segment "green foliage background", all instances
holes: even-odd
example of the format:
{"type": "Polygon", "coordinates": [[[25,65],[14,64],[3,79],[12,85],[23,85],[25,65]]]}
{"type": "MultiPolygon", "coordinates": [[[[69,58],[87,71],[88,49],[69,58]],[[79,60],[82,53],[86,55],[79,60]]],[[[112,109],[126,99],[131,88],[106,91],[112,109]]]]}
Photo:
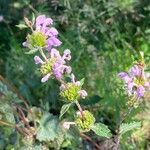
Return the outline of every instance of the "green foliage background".
{"type": "MultiPolygon", "coordinates": [[[[85,0],[87,1],[79,0],[37,0],[33,1],[27,0],[0,0],[0,14],[5,18],[0,23],[0,74],[12,83],[17,89],[19,93],[27,99],[30,106],[40,107],[44,110],[58,116],[63,103],[58,95],[59,91],[59,84],[54,80],[49,80],[47,83],[41,84],[39,74],[33,59],[34,55],[25,55],[26,49],[23,48],[22,44],[28,31],[26,28],[21,30],[15,25],[22,23],[24,16],[32,18],[32,13],[39,14],[45,14],[54,19],[55,25],[59,32],[59,36],[63,43],[59,50],[62,51],[66,48],[70,49],[72,53],[71,65],[76,76],[79,79],[85,78],[84,88],[88,91],[89,98],[80,102],[84,108],[91,110],[96,118],[97,122],[105,123],[114,132],[120,117],[121,111],[126,110],[126,98],[123,91],[122,84],[117,77],[117,73],[123,70],[127,70],[133,61],[137,59],[139,55],[139,51],[143,51],[145,54],[145,58],[148,71],[150,68],[150,55],[149,51],[150,43],[150,31],[149,27],[150,23],[150,0],[85,0]]],[[[149,141],[144,136],[143,140],[134,141],[131,137],[129,132],[121,141],[121,149],[144,149],[149,147],[149,141]]],[[[144,106],[140,106],[127,120],[131,121],[131,116],[135,116],[144,106]]],[[[74,110],[70,109],[68,113],[63,116],[65,117],[71,116],[74,110]]],[[[14,144],[9,141],[5,140],[5,145],[14,144]]],[[[76,144],[71,149],[77,149],[76,144]]],[[[82,147],[88,143],[82,143],[82,147]]],[[[92,137],[94,138],[98,141],[97,137],[92,137]]]]}

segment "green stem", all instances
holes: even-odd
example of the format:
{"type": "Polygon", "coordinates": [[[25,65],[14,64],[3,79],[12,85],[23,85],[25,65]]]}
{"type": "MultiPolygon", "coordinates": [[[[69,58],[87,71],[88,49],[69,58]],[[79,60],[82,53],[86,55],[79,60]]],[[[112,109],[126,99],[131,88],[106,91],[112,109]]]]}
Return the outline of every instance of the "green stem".
{"type": "Polygon", "coordinates": [[[48,60],[41,47],[39,50],[39,51],[43,58],[47,61],[48,61],[48,60]]]}

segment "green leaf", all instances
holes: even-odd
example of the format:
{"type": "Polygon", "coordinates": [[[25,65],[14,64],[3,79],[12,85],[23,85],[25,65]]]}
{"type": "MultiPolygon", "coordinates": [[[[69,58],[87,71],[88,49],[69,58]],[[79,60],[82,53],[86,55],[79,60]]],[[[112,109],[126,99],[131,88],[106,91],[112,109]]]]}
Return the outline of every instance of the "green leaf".
{"type": "Polygon", "coordinates": [[[80,80],[81,86],[85,83],[84,82],[85,78],[83,78],[80,80]]]}
{"type": "Polygon", "coordinates": [[[96,123],[91,127],[91,131],[92,129],[95,133],[96,134],[103,137],[109,138],[111,135],[111,133],[107,126],[101,123],[96,123]]]}
{"type": "Polygon", "coordinates": [[[15,123],[15,120],[12,107],[8,105],[8,104],[4,102],[0,102],[0,112],[4,114],[5,115],[1,115],[1,117],[0,118],[1,118],[11,123],[15,123]]]}
{"type": "Polygon", "coordinates": [[[60,118],[67,112],[70,107],[72,103],[68,103],[70,104],[64,104],[61,108],[60,114],[59,118],[60,118]]]}
{"type": "Polygon", "coordinates": [[[39,125],[36,137],[39,141],[52,141],[57,137],[58,125],[58,119],[54,116],[53,115],[48,113],[44,113],[41,119],[42,120],[39,120],[40,127],[39,125]]]}
{"type": "Polygon", "coordinates": [[[19,29],[23,29],[28,27],[24,24],[19,24],[15,26],[18,27],[19,29]]]}
{"type": "Polygon", "coordinates": [[[5,101],[9,102],[10,104],[10,102],[21,103],[22,101],[22,100],[18,98],[18,96],[7,88],[7,86],[0,81],[0,92],[4,94],[2,95],[5,95],[5,101]]]}
{"type": "Polygon", "coordinates": [[[120,133],[121,135],[127,132],[128,131],[133,130],[133,129],[141,127],[141,122],[135,122],[135,121],[131,123],[122,123],[120,127],[120,133]]]}
{"type": "Polygon", "coordinates": [[[36,14],[32,13],[32,22],[34,25],[35,21],[35,15],[36,14]]]}

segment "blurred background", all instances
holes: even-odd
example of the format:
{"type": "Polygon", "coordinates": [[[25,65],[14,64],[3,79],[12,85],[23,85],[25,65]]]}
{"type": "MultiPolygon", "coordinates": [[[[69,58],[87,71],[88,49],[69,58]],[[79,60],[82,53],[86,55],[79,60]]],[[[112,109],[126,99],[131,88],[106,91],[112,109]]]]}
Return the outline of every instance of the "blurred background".
{"type": "MultiPolygon", "coordinates": [[[[139,56],[139,51],[143,51],[145,55],[145,59],[147,66],[147,71],[150,71],[150,1],[148,0],[33,0],[0,0],[0,74],[15,87],[20,94],[27,99],[30,106],[34,106],[41,107],[55,115],[59,115],[60,109],[63,103],[58,96],[59,88],[59,84],[54,80],[50,80],[45,84],[41,84],[40,79],[41,78],[33,59],[34,55],[25,55],[26,50],[22,45],[29,30],[18,25],[23,23],[23,17],[25,16],[31,19],[34,12],[35,16],[41,14],[45,14],[53,19],[56,27],[58,29],[60,38],[63,43],[58,49],[62,51],[67,48],[71,50],[72,54],[72,59],[70,64],[78,80],[84,78],[85,78],[84,88],[88,91],[88,99],[81,101],[82,106],[92,111],[98,121],[105,123],[114,132],[119,117],[122,110],[126,109],[126,98],[124,94],[121,81],[117,77],[117,73],[124,70],[127,70],[139,56]]],[[[148,98],[142,106],[133,112],[134,119],[142,119],[146,120],[141,129],[124,135],[121,141],[121,149],[126,150],[131,150],[140,149],[138,150],[150,149],[150,118],[149,103],[148,98]],[[139,114],[139,112],[144,108],[144,112],[139,114]]],[[[10,140],[4,141],[8,144],[10,140]]],[[[72,114],[72,110],[70,110],[70,114],[72,114]]],[[[127,120],[131,120],[130,116],[127,120]]]]}

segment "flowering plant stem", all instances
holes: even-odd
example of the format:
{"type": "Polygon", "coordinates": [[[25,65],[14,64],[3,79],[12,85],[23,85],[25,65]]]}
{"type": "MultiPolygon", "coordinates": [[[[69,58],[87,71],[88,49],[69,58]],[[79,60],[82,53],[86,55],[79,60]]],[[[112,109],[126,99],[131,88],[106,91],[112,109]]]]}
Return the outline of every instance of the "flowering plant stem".
{"type": "Polygon", "coordinates": [[[81,132],[80,131],[80,136],[84,138],[93,144],[97,149],[97,150],[101,150],[101,147],[88,136],[85,134],[81,132]]]}
{"type": "Polygon", "coordinates": [[[83,116],[83,110],[81,106],[77,100],[76,102],[75,102],[82,116],[83,116]]]}
{"type": "Polygon", "coordinates": [[[43,48],[39,48],[39,51],[41,55],[45,60],[45,61],[49,61],[48,60],[42,49],[43,48]]]}

